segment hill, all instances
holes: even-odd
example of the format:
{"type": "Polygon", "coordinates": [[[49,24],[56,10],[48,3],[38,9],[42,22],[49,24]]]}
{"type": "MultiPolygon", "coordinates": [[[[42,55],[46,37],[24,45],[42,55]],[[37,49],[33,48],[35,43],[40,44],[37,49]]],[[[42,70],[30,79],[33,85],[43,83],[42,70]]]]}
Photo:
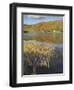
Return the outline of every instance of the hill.
{"type": "Polygon", "coordinates": [[[23,28],[24,32],[40,32],[38,31],[43,32],[51,32],[55,30],[55,31],[59,31],[63,32],[63,21],[61,20],[57,20],[59,21],[55,21],[41,22],[36,24],[28,25],[27,24],[23,25],[23,28]]]}

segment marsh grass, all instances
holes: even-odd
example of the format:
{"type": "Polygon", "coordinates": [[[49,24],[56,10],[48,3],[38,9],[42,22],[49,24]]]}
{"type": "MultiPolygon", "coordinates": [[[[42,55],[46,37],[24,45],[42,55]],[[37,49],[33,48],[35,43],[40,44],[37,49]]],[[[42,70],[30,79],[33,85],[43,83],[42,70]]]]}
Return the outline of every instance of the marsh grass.
{"type": "Polygon", "coordinates": [[[24,49],[23,47],[24,51],[24,66],[25,70],[24,68],[24,74],[41,74],[46,73],[44,74],[49,73],[60,73],[61,72],[62,74],[63,71],[63,67],[62,69],[63,65],[63,63],[62,59],[63,61],[62,57],[63,59],[62,52],[58,51],[60,50],[55,47],[53,47],[43,46],[45,45],[41,46],[37,43],[29,42],[28,43],[24,43],[24,49]],[[60,70],[60,65],[59,67],[60,63],[62,65],[61,68],[60,70]]]}

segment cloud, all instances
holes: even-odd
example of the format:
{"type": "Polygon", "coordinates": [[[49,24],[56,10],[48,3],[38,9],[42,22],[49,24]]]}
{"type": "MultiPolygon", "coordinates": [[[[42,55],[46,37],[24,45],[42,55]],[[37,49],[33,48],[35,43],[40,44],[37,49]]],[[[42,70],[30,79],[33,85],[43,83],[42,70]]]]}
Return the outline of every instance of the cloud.
{"type": "Polygon", "coordinates": [[[46,17],[47,16],[35,15],[27,15],[27,17],[38,19],[42,19],[46,17]]]}

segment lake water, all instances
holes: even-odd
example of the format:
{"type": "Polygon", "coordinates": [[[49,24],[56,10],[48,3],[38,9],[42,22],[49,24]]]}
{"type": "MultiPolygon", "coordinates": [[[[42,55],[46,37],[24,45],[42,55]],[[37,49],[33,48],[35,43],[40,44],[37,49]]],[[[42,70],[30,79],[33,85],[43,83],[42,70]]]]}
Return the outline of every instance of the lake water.
{"type": "Polygon", "coordinates": [[[53,32],[31,32],[29,33],[24,33],[23,36],[29,36],[27,37],[32,36],[43,35],[47,34],[45,35],[54,36],[52,35],[62,36],[63,34],[63,32],[55,32],[57,33],[53,32]]]}
{"type": "MultiPolygon", "coordinates": [[[[63,33],[61,32],[56,33],[50,32],[52,33],[42,32],[38,32],[36,33],[24,33],[23,37],[25,37],[24,41],[23,39],[23,43],[25,46],[25,43],[32,43],[39,44],[41,46],[47,46],[51,48],[54,47],[55,48],[55,52],[53,56],[51,58],[51,64],[49,68],[43,66],[43,67],[40,66],[36,67],[36,73],[34,74],[52,74],[59,73],[63,73],[63,45],[62,41],[63,37],[63,33]],[[50,43],[50,40],[51,40],[52,43],[50,43]],[[44,36],[47,35],[48,37],[44,36]],[[49,39],[48,38],[50,38],[51,36],[51,39],[49,39]],[[47,42],[47,38],[48,39],[48,40],[47,42]]],[[[23,68],[24,72],[23,70],[25,76],[26,75],[28,74],[29,75],[33,74],[33,66],[31,66],[24,64],[24,70],[23,68]]],[[[27,59],[25,55],[24,57],[24,61],[27,59]]]]}

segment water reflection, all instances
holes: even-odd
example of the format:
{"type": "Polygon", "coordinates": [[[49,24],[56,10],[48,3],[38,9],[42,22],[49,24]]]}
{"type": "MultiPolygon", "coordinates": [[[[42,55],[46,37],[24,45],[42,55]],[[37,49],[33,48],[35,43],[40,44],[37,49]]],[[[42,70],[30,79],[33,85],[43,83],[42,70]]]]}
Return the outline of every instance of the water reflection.
{"type": "Polygon", "coordinates": [[[61,32],[54,33],[50,32],[52,33],[43,32],[39,32],[37,33],[26,33],[23,35],[24,39],[23,41],[24,57],[24,64],[23,68],[24,67],[23,71],[24,75],[39,74],[52,74],[59,73],[63,73],[63,33],[61,32]]]}

